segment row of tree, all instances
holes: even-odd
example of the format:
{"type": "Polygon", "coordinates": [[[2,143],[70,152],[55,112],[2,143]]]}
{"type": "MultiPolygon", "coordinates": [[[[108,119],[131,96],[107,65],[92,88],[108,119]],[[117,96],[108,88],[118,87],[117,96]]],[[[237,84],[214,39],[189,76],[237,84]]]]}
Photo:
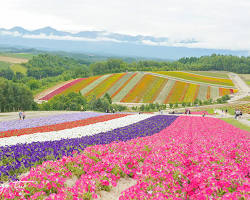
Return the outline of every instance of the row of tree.
{"type": "Polygon", "coordinates": [[[82,111],[91,110],[103,112],[110,112],[123,111],[127,109],[127,107],[125,106],[113,104],[112,103],[111,97],[107,94],[105,94],[103,98],[97,98],[94,96],[90,98],[87,99],[84,97],[79,93],[76,93],[72,92],[66,95],[59,95],[50,100],[39,105],[40,110],[65,110],[82,111]]]}
{"type": "Polygon", "coordinates": [[[21,109],[24,110],[32,110],[37,108],[37,104],[33,101],[33,97],[31,91],[26,87],[22,85],[19,85],[5,79],[1,78],[0,79],[0,112],[8,112],[17,111],[21,109]]]}

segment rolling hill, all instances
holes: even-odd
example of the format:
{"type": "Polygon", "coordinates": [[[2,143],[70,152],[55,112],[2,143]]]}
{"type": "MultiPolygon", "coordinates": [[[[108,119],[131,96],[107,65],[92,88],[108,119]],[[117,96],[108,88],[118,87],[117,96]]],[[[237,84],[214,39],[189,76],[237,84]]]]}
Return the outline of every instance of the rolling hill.
{"type": "MultiPolygon", "coordinates": [[[[202,100],[215,99],[227,94],[231,94],[237,92],[230,79],[214,78],[202,76],[199,76],[199,82],[196,80],[182,79],[171,78],[170,76],[167,78],[157,74],[145,72],[127,72],[129,73],[106,74],[106,75],[75,79],[48,93],[46,93],[38,100],[44,100],[46,101],[52,98],[56,95],[63,94],[67,94],[71,92],[80,92],[84,97],[91,98],[92,96],[101,97],[107,92],[111,97],[113,102],[136,103],[171,103],[192,102],[196,99],[202,100]],[[218,79],[222,80],[218,83],[218,79]],[[205,82],[209,79],[209,83],[205,82]]],[[[180,72],[176,72],[176,74],[183,74],[180,72]]]]}

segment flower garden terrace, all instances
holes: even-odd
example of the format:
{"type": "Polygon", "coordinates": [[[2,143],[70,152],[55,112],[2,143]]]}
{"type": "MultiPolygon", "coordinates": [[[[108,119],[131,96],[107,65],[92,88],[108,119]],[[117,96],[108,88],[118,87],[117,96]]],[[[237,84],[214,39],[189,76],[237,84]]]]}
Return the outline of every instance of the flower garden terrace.
{"type": "MultiPolygon", "coordinates": [[[[1,132],[0,155],[1,181],[5,183],[0,189],[0,199],[102,199],[103,191],[110,192],[123,180],[133,181],[133,185],[123,191],[116,199],[247,199],[249,194],[249,132],[241,130],[219,119],[208,117],[143,114],[113,114],[79,113],[75,116],[71,115],[62,117],[64,121],[57,120],[56,124],[48,123],[49,119],[45,117],[31,121],[23,126],[16,125],[14,121],[5,122],[5,128],[1,132]],[[13,137],[5,132],[20,130],[13,137]],[[7,128],[7,123],[14,124],[12,128],[7,128]],[[73,183],[68,185],[69,180],[73,183]],[[38,120],[42,126],[39,126],[38,120]]],[[[55,119],[61,116],[54,116],[55,119]]]]}
{"type": "Polygon", "coordinates": [[[237,91],[233,84],[231,79],[221,78],[213,78],[200,75],[195,75],[191,73],[177,72],[167,76],[162,72],[148,73],[150,72],[130,72],[126,73],[108,74],[105,75],[86,78],[81,78],[70,81],[59,87],[54,89],[48,93],[44,92],[42,97],[41,95],[39,101],[48,101],[56,95],[63,94],[65,95],[71,92],[80,92],[84,97],[95,96],[98,98],[103,97],[106,92],[111,96],[113,102],[136,103],[155,103],[157,102],[162,104],[171,103],[192,102],[196,99],[204,101],[210,99],[214,100],[222,96],[236,93],[237,91]]]}

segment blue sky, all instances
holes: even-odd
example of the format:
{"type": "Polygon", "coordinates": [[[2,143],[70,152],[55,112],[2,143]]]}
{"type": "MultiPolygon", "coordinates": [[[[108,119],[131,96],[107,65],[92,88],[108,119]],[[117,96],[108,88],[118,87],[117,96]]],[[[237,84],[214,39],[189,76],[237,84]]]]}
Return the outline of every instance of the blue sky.
{"type": "Polygon", "coordinates": [[[184,44],[192,47],[213,48],[239,50],[250,50],[250,0],[153,0],[128,0],[124,1],[118,0],[9,0],[1,2],[0,13],[0,27],[5,28],[10,28],[14,26],[20,26],[31,30],[47,26],[53,27],[59,30],[74,32],[86,30],[106,30],[104,31],[135,35],[139,34],[144,35],[150,35],[158,37],[168,37],[171,42],[165,45],[176,45],[175,41],[195,39],[199,43],[194,43],[184,44]]]}

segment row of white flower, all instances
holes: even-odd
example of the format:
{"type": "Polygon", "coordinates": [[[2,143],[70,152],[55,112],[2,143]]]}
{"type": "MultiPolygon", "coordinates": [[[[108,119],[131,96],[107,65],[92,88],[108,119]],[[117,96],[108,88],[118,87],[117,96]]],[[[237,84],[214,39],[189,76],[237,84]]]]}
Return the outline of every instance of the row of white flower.
{"type": "Polygon", "coordinates": [[[142,114],[140,115],[130,115],[123,117],[103,122],[101,122],[89,125],[70,129],[63,129],[65,130],[47,132],[37,133],[27,135],[15,136],[3,138],[0,139],[0,146],[7,146],[19,144],[36,142],[49,141],[53,141],[63,139],[76,138],[97,134],[103,132],[111,131],[111,130],[129,125],[135,123],[153,116],[153,114],[142,114]]]}

